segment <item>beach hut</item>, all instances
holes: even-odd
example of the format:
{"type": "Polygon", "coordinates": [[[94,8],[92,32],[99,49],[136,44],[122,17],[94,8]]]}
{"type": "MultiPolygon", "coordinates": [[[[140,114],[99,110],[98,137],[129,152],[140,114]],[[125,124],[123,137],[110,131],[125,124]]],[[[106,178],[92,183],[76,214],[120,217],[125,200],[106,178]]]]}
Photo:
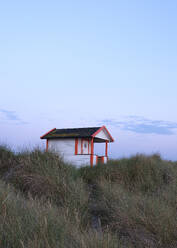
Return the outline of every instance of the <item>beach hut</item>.
{"type": "Polygon", "coordinates": [[[40,137],[42,139],[46,139],[46,150],[52,151],[59,154],[63,157],[64,161],[76,165],[74,166],[80,167],[85,165],[89,165],[93,166],[99,163],[107,163],[108,159],[108,144],[114,141],[111,135],[105,126],[100,127],[96,127],[78,128],[57,129],[55,128],[40,137]],[[105,143],[105,152],[104,156],[99,156],[95,154],[94,149],[94,143],[105,143]]]}

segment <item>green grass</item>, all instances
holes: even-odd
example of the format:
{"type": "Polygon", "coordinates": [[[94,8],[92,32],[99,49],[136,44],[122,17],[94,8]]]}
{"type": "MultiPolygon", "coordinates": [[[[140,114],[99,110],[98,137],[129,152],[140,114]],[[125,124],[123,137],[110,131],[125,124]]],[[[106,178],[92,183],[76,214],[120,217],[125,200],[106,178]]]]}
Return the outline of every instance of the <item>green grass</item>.
{"type": "Polygon", "coordinates": [[[147,156],[139,154],[130,158],[126,158],[117,160],[110,160],[107,165],[100,165],[93,168],[87,167],[79,169],[63,162],[61,158],[54,154],[45,152],[38,149],[31,151],[24,151],[15,155],[8,147],[0,146],[0,246],[9,248],[26,247],[42,248],[49,247],[53,248],[57,247],[106,248],[129,248],[158,247],[156,248],[177,247],[177,236],[176,232],[177,222],[177,163],[169,161],[162,160],[158,154],[147,156]],[[93,228],[92,218],[98,218],[102,231],[93,228]]]}

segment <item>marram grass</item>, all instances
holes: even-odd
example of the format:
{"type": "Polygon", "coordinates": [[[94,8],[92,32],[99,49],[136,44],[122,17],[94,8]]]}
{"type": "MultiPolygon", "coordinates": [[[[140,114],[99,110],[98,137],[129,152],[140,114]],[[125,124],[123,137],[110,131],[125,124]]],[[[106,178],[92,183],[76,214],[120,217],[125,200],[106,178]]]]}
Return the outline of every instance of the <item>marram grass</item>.
{"type": "Polygon", "coordinates": [[[21,247],[48,248],[63,247],[100,248],[119,248],[165,247],[177,248],[177,164],[174,162],[162,160],[158,154],[147,156],[141,154],[128,158],[109,161],[108,165],[100,165],[93,168],[87,167],[79,169],[63,162],[61,158],[51,153],[47,153],[38,149],[31,151],[27,151],[15,154],[7,147],[0,146],[0,247],[13,248],[21,247]],[[99,223],[99,228],[95,228],[92,221],[96,219],[99,223]]]}

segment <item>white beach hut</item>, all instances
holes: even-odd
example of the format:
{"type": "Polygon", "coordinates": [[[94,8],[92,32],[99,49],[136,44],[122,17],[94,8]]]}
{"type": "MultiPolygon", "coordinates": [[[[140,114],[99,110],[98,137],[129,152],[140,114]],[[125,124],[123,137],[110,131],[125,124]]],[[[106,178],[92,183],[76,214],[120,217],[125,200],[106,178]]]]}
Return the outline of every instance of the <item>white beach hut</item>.
{"type": "Polygon", "coordinates": [[[108,159],[108,143],[113,142],[114,140],[109,132],[105,126],[100,127],[76,128],[62,129],[58,129],[54,128],[39,138],[46,139],[46,150],[53,151],[59,154],[63,157],[64,161],[74,164],[78,167],[86,165],[91,165],[91,166],[95,165],[99,163],[107,163],[108,159]],[[94,143],[105,143],[105,156],[99,156],[94,153],[94,143]]]}

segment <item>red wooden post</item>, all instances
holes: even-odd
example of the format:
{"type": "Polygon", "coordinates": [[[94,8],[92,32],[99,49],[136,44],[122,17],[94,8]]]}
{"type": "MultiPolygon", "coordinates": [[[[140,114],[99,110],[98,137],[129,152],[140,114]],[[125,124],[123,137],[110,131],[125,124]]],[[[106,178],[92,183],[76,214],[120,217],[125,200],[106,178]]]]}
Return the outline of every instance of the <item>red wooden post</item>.
{"type": "Polygon", "coordinates": [[[93,160],[94,152],[94,148],[93,137],[91,140],[91,162],[90,160],[91,164],[91,167],[93,167],[93,160]]]}
{"type": "Polygon", "coordinates": [[[83,154],[83,138],[81,138],[81,154],[83,154]]]}
{"type": "Polygon", "coordinates": [[[106,141],[105,151],[105,155],[107,158],[108,154],[108,141],[106,141]]]}
{"type": "Polygon", "coordinates": [[[48,150],[48,139],[46,139],[46,153],[48,150]]]}
{"type": "Polygon", "coordinates": [[[78,138],[76,138],[75,141],[75,155],[79,154],[78,153],[78,138]]]}

